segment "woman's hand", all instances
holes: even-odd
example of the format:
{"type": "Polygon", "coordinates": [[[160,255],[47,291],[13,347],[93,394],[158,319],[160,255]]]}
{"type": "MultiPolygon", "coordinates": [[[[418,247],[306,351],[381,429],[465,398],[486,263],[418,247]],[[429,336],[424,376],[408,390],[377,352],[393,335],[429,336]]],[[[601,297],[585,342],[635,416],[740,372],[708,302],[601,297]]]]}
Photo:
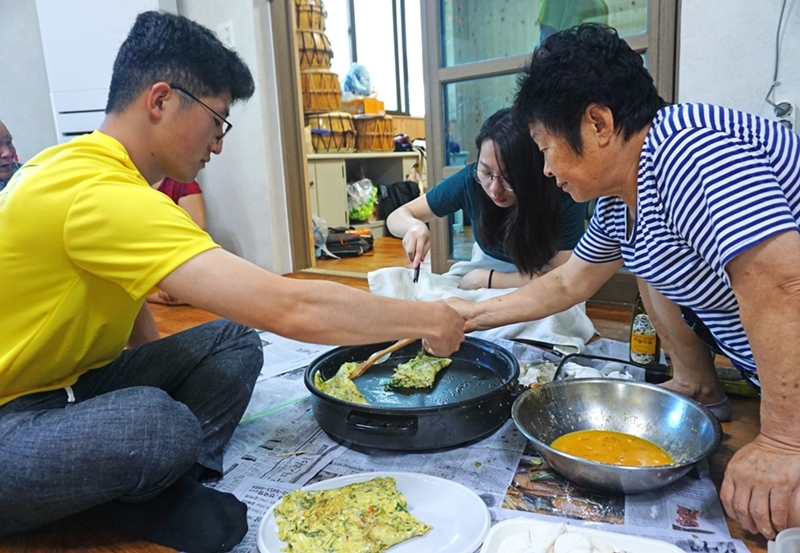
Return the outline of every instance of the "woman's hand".
{"type": "Polygon", "coordinates": [[[490,270],[486,269],[474,269],[463,276],[458,285],[458,289],[469,290],[475,290],[488,287],[488,282],[490,270]]]}
{"type": "Polygon", "coordinates": [[[759,434],[754,440],[735,453],[728,464],[720,493],[720,498],[726,511],[731,518],[738,520],[744,529],[752,533],[760,533],[768,539],[774,539],[776,533],[786,528],[800,526],[800,448],[771,439],[763,434],[759,434]]]}
{"type": "Polygon", "coordinates": [[[413,268],[417,268],[421,264],[431,247],[430,238],[430,231],[425,223],[420,222],[411,226],[405,234],[402,241],[404,249],[413,268]]]}

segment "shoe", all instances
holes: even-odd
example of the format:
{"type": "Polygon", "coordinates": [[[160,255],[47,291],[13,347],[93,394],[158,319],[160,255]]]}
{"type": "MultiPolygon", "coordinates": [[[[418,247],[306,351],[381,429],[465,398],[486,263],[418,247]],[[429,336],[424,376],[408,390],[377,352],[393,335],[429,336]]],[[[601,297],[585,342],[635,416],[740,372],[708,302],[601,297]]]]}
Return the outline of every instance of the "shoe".
{"type": "Polygon", "coordinates": [[[732,404],[727,396],[720,401],[704,405],[717,419],[720,422],[729,422],[732,418],[732,404]]]}

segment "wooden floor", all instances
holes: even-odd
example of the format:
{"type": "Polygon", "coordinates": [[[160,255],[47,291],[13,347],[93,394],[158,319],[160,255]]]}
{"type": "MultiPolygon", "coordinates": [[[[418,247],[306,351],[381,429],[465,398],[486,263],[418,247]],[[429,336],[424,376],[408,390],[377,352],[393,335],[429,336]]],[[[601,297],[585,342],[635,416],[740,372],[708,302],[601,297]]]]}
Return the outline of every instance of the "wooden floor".
{"type": "Polygon", "coordinates": [[[401,240],[388,236],[374,238],[374,249],[357,257],[335,259],[324,257],[315,260],[315,267],[322,270],[333,271],[340,271],[348,273],[366,273],[383,267],[404,267],[411,268],[411,264],[405,255],[401,240]]]}
{"type": "MultiPolygon", "coordinates": [[[[0,538],[0,553],[157,553],[170,553],[174,550],[124,537],[105,526],[81,514],[33,532],[9,538],[0,538]]],[[[727,463],[735,451],[754,438],[759,429],[758,399],[731,396],[734,407],[734,418],[732,422],[723,424],[723,441],[710,460],[712,477],[718,488],[727,463]]],[[[215,319],[214,315],[189,306],[170,307],[153,305],[153,310],[161,335],[167,335],[215,319]]],[[[629,313],[626,309],[588,304],[587,312],[600,333],[609,338],[627,341],[629,313]]],[[[728,521],[733,538],[742,539],[753,553],[766,553],[766,539],[745,533],[737,522],[728,521]]],[[[368,291],[366,279],[341,276],[330,277],[306,273],[294,273],[288,276],[293,278],[333,280],[368,291]]]]}

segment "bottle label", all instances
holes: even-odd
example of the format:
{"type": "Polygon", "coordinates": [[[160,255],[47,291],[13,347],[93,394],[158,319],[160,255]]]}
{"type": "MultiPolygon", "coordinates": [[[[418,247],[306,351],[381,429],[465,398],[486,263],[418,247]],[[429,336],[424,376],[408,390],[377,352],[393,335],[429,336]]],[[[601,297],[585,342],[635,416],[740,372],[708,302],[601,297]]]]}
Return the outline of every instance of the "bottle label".
{"type": "Polygon", "coordinates": [[[636,333],[631,334],[630,350],[635,353],[642,355],[648,355],[655,356],[656,352],[656,336],[636,333]]]}

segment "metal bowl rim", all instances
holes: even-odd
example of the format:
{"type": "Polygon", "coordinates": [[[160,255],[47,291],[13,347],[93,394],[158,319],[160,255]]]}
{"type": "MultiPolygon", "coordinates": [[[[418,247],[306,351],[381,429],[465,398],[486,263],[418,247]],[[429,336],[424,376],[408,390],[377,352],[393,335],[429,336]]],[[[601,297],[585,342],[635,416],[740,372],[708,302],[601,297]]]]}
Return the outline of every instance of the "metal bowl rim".
{"type": "Polygon", "coordinates": [[[534,445],[537,450],[541,448],[547,452],[572,461],[577,461],[599,467],[604,467],[636,472],[647,472],[656,469],[679,469],[693,465],[709,456],[720,445],[722,434],[721,427],[715,416],[703,405],[679,393],[657,385],[635,381],[623,380],[615,380],[611,382],[607,379],[594,378],[577,379],[553,381],[528,390],[519,395],[512,406],[511,417],[517,427],[534,445]],[[620,384],[652,389],[656,389],[679,400],[686,401],[700,408],[712,425],[714,436],[713,442],[699,454],[691,459],[666,465],[644,466],[636,466],[616,465],[592,460],[572,455],[553,448],[533,436],[518,422],[519,406],[525,396],[535,394],[539,390],[548,386],[552,388],[570,386],[575,385],[570,383],[603,384],[620,384]]]}

